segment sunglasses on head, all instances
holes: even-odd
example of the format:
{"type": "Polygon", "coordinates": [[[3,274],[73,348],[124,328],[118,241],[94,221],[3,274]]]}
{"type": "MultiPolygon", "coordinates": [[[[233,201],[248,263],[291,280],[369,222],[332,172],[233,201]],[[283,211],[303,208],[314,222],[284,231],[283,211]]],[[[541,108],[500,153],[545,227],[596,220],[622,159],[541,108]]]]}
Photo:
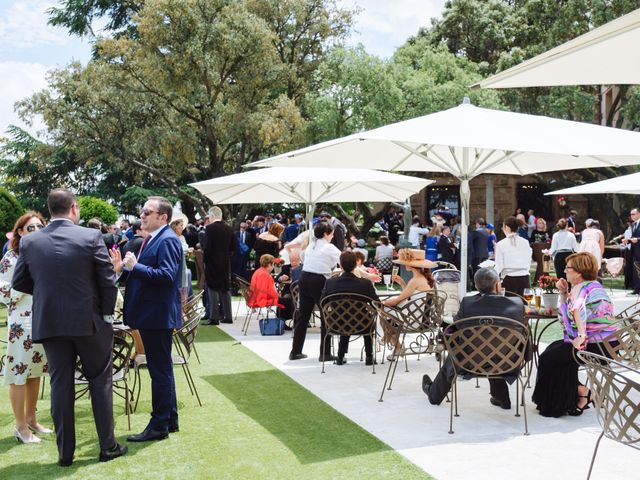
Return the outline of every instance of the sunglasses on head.
{"type": "Polygon", "coordinates": [[[37,229],[39,230],[44,228],[44,225],[40,223],[35,223],[37,224],[32,224],[27,226],[26,229],[26,231],[30,232],[30,233],[35,231],[37,229]]]}

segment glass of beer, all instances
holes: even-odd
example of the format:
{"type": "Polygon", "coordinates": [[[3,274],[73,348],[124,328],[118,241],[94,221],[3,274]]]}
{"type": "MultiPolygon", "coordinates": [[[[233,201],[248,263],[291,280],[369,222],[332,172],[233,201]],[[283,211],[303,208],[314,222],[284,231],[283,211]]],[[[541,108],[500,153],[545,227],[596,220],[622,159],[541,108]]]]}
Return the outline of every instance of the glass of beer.
{"type": "Polygon", "coordinates": [[[532,300],[533,300],[534,296],[533,290],[530,288],[525,288],[523,294],[523,298],[529,303],[527,304],[531,304],[532,300]]]}
{"type": "Polygon", "coordinates": [[[541,307],[542,293],[540,289],[536,289],[535,292],[535,303],[536,309],[540,309],[541,307]]]}

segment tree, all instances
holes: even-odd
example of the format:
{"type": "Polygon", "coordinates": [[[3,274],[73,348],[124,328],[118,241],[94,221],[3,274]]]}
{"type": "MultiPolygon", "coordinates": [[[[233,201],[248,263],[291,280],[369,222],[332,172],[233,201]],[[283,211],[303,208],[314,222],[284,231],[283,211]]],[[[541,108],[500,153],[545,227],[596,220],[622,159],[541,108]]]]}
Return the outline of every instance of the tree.
{"type": "Polygon", "coordinates": [[[80,217],[82,221],[86,223],[90,218],[98,218],[105,224],[114,224],[118,218],[118,210],[109,203],[99,198],[88,196],[79,196],[77,200],[80,210],[80,217]]]}
{"type": "Polygon", "coordinates": [[[0,187],[0,232],[8,232],[12,230],[16,221],[24,212],[24,208],[12,194],[5,189],[0,187]]]}

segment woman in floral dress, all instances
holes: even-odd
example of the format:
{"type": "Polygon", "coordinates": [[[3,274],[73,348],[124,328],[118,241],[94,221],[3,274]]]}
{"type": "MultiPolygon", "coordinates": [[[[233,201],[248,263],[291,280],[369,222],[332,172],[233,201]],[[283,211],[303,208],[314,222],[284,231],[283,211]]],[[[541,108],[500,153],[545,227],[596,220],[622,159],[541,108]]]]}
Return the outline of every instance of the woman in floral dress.
{"type": "Polygon", "coordinates": [[[8,340],[4,370],[4,383],[9,386],[9,395],[16,422],[14,432],[16,439],[24,443],[37,443],[41,440],[32,433],[51,433],[51,430],[40,425],[36,418],[36,406],[40,384],[40,377],[48,371],[48,365],[42,345],[33,343],[31,337],[32,296],[11,289],[12,276],[18,259],[20,238],[44,227],[44,221],[39,213],[31,211],[19,217],[13,229],[13,236],[9,249],[0,262],[0,300],[8,306],[8,340]]]}

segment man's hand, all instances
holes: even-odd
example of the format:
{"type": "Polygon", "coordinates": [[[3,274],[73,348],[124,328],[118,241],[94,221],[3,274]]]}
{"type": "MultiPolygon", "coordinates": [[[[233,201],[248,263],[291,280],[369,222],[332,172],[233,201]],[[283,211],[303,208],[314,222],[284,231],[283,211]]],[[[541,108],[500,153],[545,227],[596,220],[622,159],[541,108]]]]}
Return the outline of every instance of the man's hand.
{"type": "Polygon", "coordinates": [[[132,270],[137,262],[136,255],[132,252],[127,252],[123,261],[124,265],[128,270],[132,270]]]}
{"type": "Polygon", "coordinates": [[[109,249],[109,253],[113,267],[115,272],[119,274],[121,273],[124,267],[124,264],[119,250],[117,250],[109,249]]]}

